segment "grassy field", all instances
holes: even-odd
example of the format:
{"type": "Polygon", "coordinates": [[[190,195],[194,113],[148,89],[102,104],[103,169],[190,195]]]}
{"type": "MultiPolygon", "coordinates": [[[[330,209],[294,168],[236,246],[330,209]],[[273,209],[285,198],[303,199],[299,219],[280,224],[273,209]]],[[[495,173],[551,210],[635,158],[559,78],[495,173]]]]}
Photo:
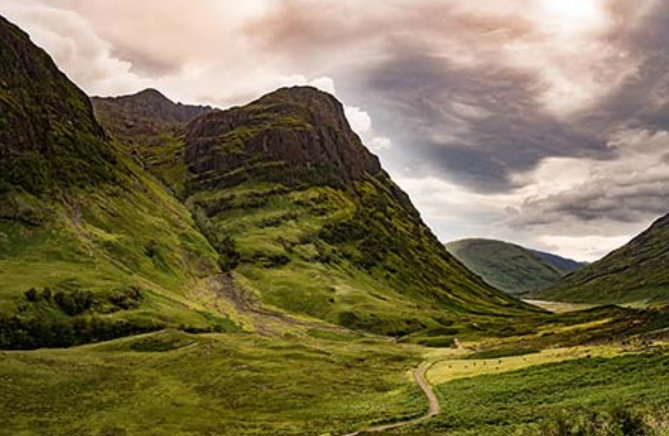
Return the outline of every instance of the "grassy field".
{"type": "Polygon", "coordinates": [[[0,397],[1,435],[20,435],[303,435],[344,434],[361,426],[416,416],[424,412],[427,403],[413,382],[409,371],[419,363],[419,354],[405,347],[399,348],[383,341],[332,336],[328,338],[268,340],[246,334],[191,335],[173,330],[65,350],[44,350],[28,352],[0,352],[0,381],[3,387],[0,397]]]}
{"type": "MultiPolygon", "coordinates": [[[[169,330],[73,348],[0,352],[0,414],[3,418],[3,430],[9,435],[319,435],[342,435],[369,426],[407,420],[425,414],[428,402],[412,380],[411,370],[423,362],[430,362],[427,377],[441,399],[442,413],[428,422],[387,433],[405,435],[628,435],[614,432],[552,432],[561,425],[581,427],[593,420],[610,430],[625,420],[661,427],[669,397],[664,388],[669,380],[669,349],[662,346],[663,335],[655,332],[653,345],[644,333],[629,338],[624,346],[616,341],[598,344],[607,334],[611,318],[592,320],[591,312],[564,316],[563,322],[540,325],[539,332],[553,331],[557,337],[569,337],[575,345],[585,338],[596,338],[592,344],[562,347],[543,341],[541,349],[525,346],[534,335],[466,341],[461,349],[403,344],[351,332],[286,327],[282,337],[262,337],[254,333],[193,334],[169,330]]],[[[653,318],[641,318],[638,312],[632,312],[640,329],[657,327],[653,318]]]]}
{"type": "Polygon", "coordinates": [[[565,313],[584,310],[596,307],[596,305],[588,304],[580,304],[561,302],[557,302],[537,300],[524,300],[526,303],[534,305],[548,311],[555,313],[565,313]]]}
{"type": "Polygon", "coordinates": [[[435,384],[442,408],[442,413],[428,422],[381,434],[412,436],[424,435],[441,436],[515,435],[524,436],[598,436],[669,435],[669,394],[665,388],[669,380],[669,348],[664,345],[645,351],[630,351],[619,347],[607,346],[547,350],[529,355],[489,359],[468,359],[468,352],[432,352],[429,359],[437,359],[428,372],[431,383],[435,384]]]}

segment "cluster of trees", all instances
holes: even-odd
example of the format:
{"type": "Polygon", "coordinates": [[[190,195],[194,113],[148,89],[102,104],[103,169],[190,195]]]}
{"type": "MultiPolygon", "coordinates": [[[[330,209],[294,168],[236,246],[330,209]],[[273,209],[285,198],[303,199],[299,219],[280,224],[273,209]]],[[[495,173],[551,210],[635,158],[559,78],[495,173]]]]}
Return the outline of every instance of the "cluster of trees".
{"type": "Polygon", "coordinates": [[[71,292],[59,291],[54,292],[49,287],[39,290],[32,288],[24,293],[24,301],[19,305],[17,314],[0,316],[0,349],[33,349],[45,347],[66,347],[105,340],[162,329],[164,325],[142,320],[129,321],[112,319],[101,315],[139,307],[143,298],[141,290],[135,287],[116,290],[104,295],[98,295],[86,290],[76,290],[71,292]]]}
{"type": "Polygon", "coordinates": [[[138,307],[141,303],[143,296],[139,288],[132,286],[127,288],[114,290],[109,294],[96,296],[93,292],[86,290],[77,290],[70,292],[59,291],[55,292],[48,288],[39,291],[33,287],[24,293],[25,302],[20,307],[20,311],[24,313],[34,311],[39,307],[44,308],[55,308],[68,316],[77,316],[91,311],[96,312],[113,312],[121,310],[129,310],[138,307]]]}
{"type": "Polygon", "coordinates": [[[370,270],[384,261],[389,254],[396,253],[400,255],[409,248],[400,233],[391,234],[392,224],[386,221],[384,217],[372,217],[369,210],[360,210],[351,220],[324,225],[319,234],[319,238],[332,245],[341,244],[353,244],[360,254],[356,256],[352,256],[350,260],[363,269],[370,270]]]}
{"type": "Polygon", "coordinates": [[[218,264],[222,271],[227,272],[234,270],[239,264],[241,259],[241,255],[238,250],[238,246],[236,240],[230,236],[226,235],[221,237],[217,237],[214,242],[214,247],[219,255],[218,264]]]}
{"type": "Polygon", "coordinates": [[[114,339],[121,337],[163,329],[165,326],[144,321],[134,321],[114,320],[97,316],[89,316],[83,315],[74,317],[22,316],[0,316],[0,349],[17,350],[25,350],[49,347],[65,347],[114,339]]]}

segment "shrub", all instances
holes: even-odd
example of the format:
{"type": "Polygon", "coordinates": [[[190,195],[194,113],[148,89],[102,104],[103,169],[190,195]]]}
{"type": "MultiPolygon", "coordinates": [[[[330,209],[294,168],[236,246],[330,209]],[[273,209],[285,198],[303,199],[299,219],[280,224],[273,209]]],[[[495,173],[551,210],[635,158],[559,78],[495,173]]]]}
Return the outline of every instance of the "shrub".
{"type": "Polygon", "coordinates": [[[234,270],[240,263],[241,256],[237,248],[237,242],[230,236],[223,236],[218,242],[215,247],[219,255],[218,264],[223,272],[228,272],[234,270]]]}

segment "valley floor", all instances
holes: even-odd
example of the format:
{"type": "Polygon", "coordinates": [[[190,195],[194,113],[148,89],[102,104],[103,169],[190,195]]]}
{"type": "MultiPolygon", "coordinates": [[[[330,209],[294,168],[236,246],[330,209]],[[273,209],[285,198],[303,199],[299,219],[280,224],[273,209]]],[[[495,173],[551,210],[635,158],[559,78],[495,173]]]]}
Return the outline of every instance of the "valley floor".
{"type": "MultiPolygon", "coordinates": [[[[2,435],[119,435],[284,435],[361,435],[373,430],[375,434],[415,436],[422,435],[669,435],[669,344],[660,332],[653,342],[644,339],[575,346],[548,345],[542,349],[523,348],[528,338],[518,337],[501,340],[463,341],[461,349],[433,348],[390,342],[381,338],[324,331],[310,332],[311,337],[286,335],[280,339],[240,333],[193,335],[177,331],[165,331],[70,349],[0,352],[0,410],[2,435]],[[625,427],[640,429],[637,433],[626,432],[625,427]]],[[[580,327],[597,330],[603,324],[589,322],[580,327]]]]}

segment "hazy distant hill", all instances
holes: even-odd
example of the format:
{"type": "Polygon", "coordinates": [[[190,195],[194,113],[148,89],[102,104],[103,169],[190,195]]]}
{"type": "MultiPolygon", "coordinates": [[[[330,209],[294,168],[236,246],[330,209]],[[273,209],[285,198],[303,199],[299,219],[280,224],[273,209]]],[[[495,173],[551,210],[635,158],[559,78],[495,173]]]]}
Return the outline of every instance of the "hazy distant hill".
{"type": "Polygon", "coordinates": [[[520,246],[501,241],[482,239],[467,239],[447,244],[447,249],[470,269],[479,275],[489,284],[513,294],[518,294],[545,288],[557,282],[564,276],[584,266],[585,264],[550,254],[524,248],[520,246]]]}

